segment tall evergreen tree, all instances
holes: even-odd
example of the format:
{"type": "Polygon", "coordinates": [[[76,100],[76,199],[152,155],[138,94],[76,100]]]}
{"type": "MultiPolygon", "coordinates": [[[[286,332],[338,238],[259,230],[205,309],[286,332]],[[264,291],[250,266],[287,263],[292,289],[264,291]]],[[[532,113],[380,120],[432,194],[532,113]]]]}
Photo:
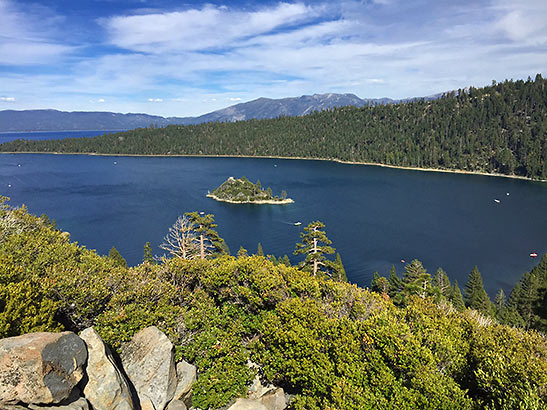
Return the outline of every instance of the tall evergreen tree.
{"type": "Polygon", "coordinates": [[[336,253],[336,257],[334,261],[331,265],[331,276],[333,280],[341,282],[347,282],[347,276],[339,253],[336,253]]]}
{"type": "Polygon", "coordinates": [[[422,298],[424,298],[431,294],[431,277],[423,266],[421,262],[415,259],[410,263],[405,266],[405,271],[403,279],[403,292],[408,296],[413,295],[417,295],[422,298]]]}
{"type": "Polygon", "coordinates": [[[457,280],[455,280],[453,285],[451,291],[449,299],[452,304],[456,310],[461,311],[465,310],[465,305],[463,297],[460,288],[459,288],[457,280]]]}
{"type": "Polygon", "coordinates": [[[229,251],[225,241],[218,234],[215,229],[217,226],[214,222],[214,214],[206,214],[195,212],[189,212],[184,214],[190,221],[194,225],[193,229],[196,233],[199,245],[199,254],[201,259],[205,259],[207,255],[214,253],[228,253],[229,251]]]}
{"type": "Polygon", "coordinates": [[[306,255],[305,260],[301,263],[301,267],[310,271],[316,276],[320,270],[320,266],[324,268],[329,266],[329,262],[326,258],[325,255],[334,253],[335,249],[329,246],[332,242],[327,237],[325,232],[320,229],[326,227],[321,221],[314,221],[309,224],[300,235],[301,242],[296,244],[296,248],[293,254],[298,255],[302,254],[306,255]]]}
{"type": "Polygon", "coordinates": [[[257,248],[257,255],[260,256],[264,256],[264,254],[262,246],[260,242],[259,241],[257,248]]]}
{"type": "Polygon", "coordinates": [[[505,318],[504,320],[506,309],[506,299],[505,292],[501,288],[496,295],[494,300],[495,314],[496,319],[501,323],[504,323],[505,318]]]}
{"type": "Polygon", "coordinates": [[[389,284],[388,280],[384,277],[379,275],[378,271],[374,272],[373,277],[371,281],[371,290],[380,293],[387,293],[389,289],[389,284]]]}
{"type": "Polygon", "coordinates": [[[146,242],[144,246],[143,262],[146,263],[153,263],[154,261],[152,250],[150,242],[146,242]]]}
{"type": "Polygon", "coordinates": [[[434,275],[432,282],[433,286],[435,286],[439,291],[441,296],[446,299],[448,298],[451,290],[451,286],[450,281],[447,274],[442,268],[438,268],[438,269],[434,275]]]}
{"type": "Polygon", "coordinates": [[[108,258],[113,262],[115,266],[123,267],[127,267],[127,263],[126,261],[116,248],[113,246],[109,252],[108,258]]]}
{"type": "Polygon", "coordinates": [[[392,265],[389,276],[388,280],[389,286],[389,296],[394,297],[396,293],[400,291],[402,285],[402,281],[400,277],[398,276],[394,265],[392,265]]]}
{"type": "Polygon", "coordinates": [[[492,316],[491,302],[485,290],[484,289],[482,277],[476,265],[470,273],[468,280],[464,288],[464,300],[467,307],[477,310],[485,315],[492,316]]]}

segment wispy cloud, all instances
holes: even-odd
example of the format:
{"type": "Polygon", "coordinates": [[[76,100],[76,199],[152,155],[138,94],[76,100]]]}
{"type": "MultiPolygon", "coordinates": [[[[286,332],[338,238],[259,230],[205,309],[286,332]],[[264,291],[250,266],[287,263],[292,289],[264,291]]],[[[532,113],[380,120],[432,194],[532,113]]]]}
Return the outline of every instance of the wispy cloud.
{"type": "Polygon", "coordinates": [[[53,14],[47,9],[41,6],[31,4],[24,7],[20,4],[9,0],[0,0],[0,65],[17,65],[48,64],[73,50],[71,46],[55,40],[58,33],[57,25],[61,23],[64,18],[53,14]]]}
{"type": "Polygon", "coordinates": [[[2,96],[1,98],[0,96],[0,101],[3,102],[14,102],[16,101],[15,97],[8,97],[2,96]]]}
{"type": "Polygon", "coordinates": [[[280,28],[303,23],[312,19],[318,14],[317,8],[300,3],[281,3],[276,6],[248,12],[229,8],[206,5],[202,7],[183,11],[112,17],[102,21],[109,33],[111,43],[121,48],[140,52],[153,53],[173,53],[192,50],[206,50],[230,47],[233,42],[280,28]]]}
{"type": "Polygon", "coordinates": [[[141,5],[137,2],[116,4],[115,13],[109,14],[101,8],[100,13],[89,17],[75,48],[69,27],[76,25],[70,15],[60,16],[50,9],[31,3],[0,0],[0,94],[18,97],[10,106],[24,108],[95,109],[100,102],[102,109],[124,112],[135,111],[166,115],[197,115],[262,96],[274,98],[326,92],[351,92],[363,97],[406,97],[426,95],[460,87],[489,84],[492,79],[523,78],[544,71],[547,58],[547,3],[543,0],[512,1],[506,0],[450,0],[406,2],[392,0],[323,2],[302,0],[289,2],[218,6],[210,4],[151,9],[130,9],[141,5]]]}

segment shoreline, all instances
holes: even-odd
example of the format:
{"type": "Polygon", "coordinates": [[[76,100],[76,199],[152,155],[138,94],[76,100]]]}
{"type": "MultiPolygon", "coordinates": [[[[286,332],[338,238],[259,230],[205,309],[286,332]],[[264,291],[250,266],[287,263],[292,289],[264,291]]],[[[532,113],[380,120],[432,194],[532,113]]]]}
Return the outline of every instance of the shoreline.
{"type": "Polygon", "coordinates": [[[310,160],[335,162],[343,164],[355,165],[376,166],[388,168],[416,171],[451,173],[458,174],[477,175],[493,177],[499,177],[524,180],[532,182],[540,182],[545,183],[547,180],[541,179],[533,179],[523,176],[484,172],[453,169],[429,168],[425,168],[406,166],[402,166],[370,162],[350,161],[333,158],[294,157],[276,156],[228,155],[200,154],[124,154],[102,153],[57,152],[0,152],[0,154],[30,154],[53,155],[77,155],[98,156],[121,157],[148,157],[152,158],[156,157],[160,158],[177,157],[217,158],[248,158],[271,159],[296,160],[310,160]]]}
{"type": "Polygon", "coordinates": [[[279,205],[283,205],[293,203],[295,201],[289,198],[281,200],[276,201],[274,200],[269,200],[247,201],[236,201],[225,199],[220,198],[215,195],[211,194],[208,194],[205,196],[213,199],[219,202],[225,202],[235,204],[262,204],[279,205]]]}

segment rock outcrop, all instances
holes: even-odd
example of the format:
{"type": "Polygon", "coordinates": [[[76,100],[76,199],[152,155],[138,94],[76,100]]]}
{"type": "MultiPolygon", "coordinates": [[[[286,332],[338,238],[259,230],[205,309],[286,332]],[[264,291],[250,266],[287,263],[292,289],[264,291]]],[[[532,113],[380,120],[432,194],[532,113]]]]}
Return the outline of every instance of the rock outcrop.
{"type": "Polygon", "coordinates": [[[184,400],[191,390],[192,385],[196,380],[197,374],[195,366],[190,364],[185,361],[177,363],[176,369],[178,382],[173,399],[176,400],[184,400]]]}
{"type": "MultiPolygon", "coordinates": [[[[149,327],[138,332],[131,341],[122,347],[121,366],[117,363],[108,347],[93,328],[84,329],[79,337],[72,332],[54,333],[35,333],[0,340],[0,410],[189,410],[192,386],[197,378],[196,367],[182,360],[175,368],[173,344],[157,327],[149,327]]],[[[261,367],[249,361],[248,366],[256,370],[257,375],[248,390],[247,397],[236,400],[227,410],[284,410],[287,406],[287,399],[283,389],[269,384],[264,385],[259,376],[261,367]]]]}
{"type": "Polygon", "coordinates": [[[67,398],[84,374],[83,367],[87,358],[86,344],[73,332],[63,332],[61,333],[32,333],[0,340],[0,403],[14,403],[21,402],[29,404],[45,404],[58,403],[67,398]]]}
{"type": "Polygon", "coordinates": [[[87,374],[87,382],[84,388],[84,395],[91,404],[94,410],[134,410],[135,408],[129,385],[127,381],[115,363],[111,353],[98,334],[93,328],[88,328],[81,332],[80,336],[87,346],[88,352],[88,361],[86,370],[87,374]]]}
{"type": "Polygon", "coordinates": [[[174,395],[177,384],[174,356],[174,347],[165,334],[155,327],[149,327],[135,334],[131,341],[122,348],[121,358],[123,367],[138,395],[142,406],[146,397],[150,400],[156,410],[163,410],[174,395]]]}

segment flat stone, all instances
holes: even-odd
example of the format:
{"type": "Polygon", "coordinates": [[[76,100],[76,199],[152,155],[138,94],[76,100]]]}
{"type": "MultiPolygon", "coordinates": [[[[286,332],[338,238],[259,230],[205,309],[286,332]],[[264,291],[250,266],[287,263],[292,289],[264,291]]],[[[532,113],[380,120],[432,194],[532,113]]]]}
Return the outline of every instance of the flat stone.
{"type": "Polygon", "coordinates": [[[172,400],[168,405],[166,409],[167,410],[187,410],[187,407],[183,401],[179,400],[172,400]]]}
{"type": "Polygon", "coordinates": [[[83,366],[87,358],[87,352],[84,342],[75,334],[71,332],[53,333],[39,332],[41,333],[32,333],[0,340],[0,404],[5,403],[47,404],[58,403],[69,397],[70,393],[84,375],[83,366]]]}
{"type": "Polygon", "coordinates": [[[117,366],[109,349],[104,343],[97,332],[92,328],[88,328],[81,332],[80,337],[86,344],[88,351],[88,360],[86,369],[87,375],[87,382],[84,388],[84,395],[92,406],[94,410],[134,410],[135,407],[128,382],[117,366]]]}
{"type": "Polygon", "coordinates": [[[122,347],[121,358],[123,367],[138,395],[142,408],[145,397],[149,399],[153,405],[155,410],[163,410],[173,397],[177,384],[176,372],[174,358],[174,347],[165,334],[153,326],[142,330],[135,334],[131,341],[122,347]]]}
{"type": "Polygon", "coordinates": [[[260,398],[260,402],[269,410],[284,410],[287,406],[284,390],[281,388],[276,388],[276,389],[267,393],[260,398]]]}
{"type": "Polygon", "coordinates": [[[196,380],[197,374],[195,366],[186,362],[187,361],[183,361],[176,364],[176,369],[178,381],[177,387],[174,396],[174,400],[179,400],[184,399],[191,389],[193,384],[196,380]]]}
{"type": "Polygon", "coordinates": [[[28,408],[32,410],[91,410],[88,401],[84,398],[80,396],[80,390],[76,387],[75,387],[68,398],[62,401],[58,404],[50,405],[43,405],[29,404],[28,408]]]}
{"type": "Polygon", "coordinates": [[[263,404],[256,400],[240,398],[236,400],[236,401],[233,405],[228,408],[228,410],[268,410],[263,404]]]}

